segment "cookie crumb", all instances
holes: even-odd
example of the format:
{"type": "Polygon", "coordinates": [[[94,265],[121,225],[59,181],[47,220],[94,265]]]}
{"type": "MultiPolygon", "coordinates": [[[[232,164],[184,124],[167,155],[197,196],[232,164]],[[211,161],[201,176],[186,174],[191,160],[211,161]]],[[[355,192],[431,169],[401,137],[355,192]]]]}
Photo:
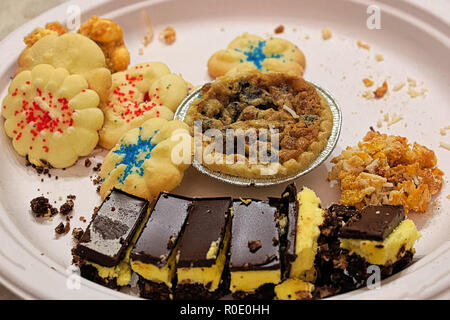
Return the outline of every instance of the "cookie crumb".
{"type": "Polygon", "coordinates": [[[282,25],[280,25],[276,27],[274,31],[275,34],[280,34],[284,32],[284,26],[282,25]]]}
{"type": "Polygon", "coordinates": [[[323,40],[327,40],[331,38],[332,37],[332,33],[330,29],[326,28],[325,28],[321,30],[322,34],[322,38],[323,40]]]}
{"type": "Polygon", "coordinates": [[[371,48],[369,44],[364,43],[360,40],[357,41],[357,46],[361,48],[366,50],[370,50],[370,48],[371,48]]]}
{"type": "Polygon", "coordinates": [[[159,35],[159,39],[165,43],[165,44],[170,45],[174,43],[176,39],[176,33],[174,29],[170,26],[167,27],[167,28],[162,31],[159,35]]]}
{"type": "Polygon", "coordinates": [[[371,87],[374,83],[371,79],[367,78],[362,79],[363,82],[366,87],[371,87]]]}
{"type": "Polygon", "coordinates": [[[385,95],[388,90],[388,86],[387,81],[384,81],[382,85],[382,86],[379,87],[373,92],[376,98],[381,98],[385,95]]]}

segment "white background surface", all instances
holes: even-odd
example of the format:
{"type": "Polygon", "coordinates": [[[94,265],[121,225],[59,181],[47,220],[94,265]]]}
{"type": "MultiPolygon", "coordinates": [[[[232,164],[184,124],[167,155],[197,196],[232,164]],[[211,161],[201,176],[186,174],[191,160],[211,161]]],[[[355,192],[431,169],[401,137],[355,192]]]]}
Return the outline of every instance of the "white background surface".
{"type": "MultiPolygon", "coordinates": [[[[0,3],[0,38],[3,37],[15,28],[19,26],[39,13],[48,9],[49,8],[62,2],[61,0],[41,1],[26,1],[2,0],[0,3]]],[[[447,23],[450,19],[449,15],[450,13],[450,2],[445,0],[421,0],[413,1],[419,4],[441,16],[447,23]]],[[[17,298],[17,297],[4,288],[0,284],[0,299],[8,299],[17,298]]],[[[450,299],[450,292],[447,291],[437,298],[450,299]]]]}

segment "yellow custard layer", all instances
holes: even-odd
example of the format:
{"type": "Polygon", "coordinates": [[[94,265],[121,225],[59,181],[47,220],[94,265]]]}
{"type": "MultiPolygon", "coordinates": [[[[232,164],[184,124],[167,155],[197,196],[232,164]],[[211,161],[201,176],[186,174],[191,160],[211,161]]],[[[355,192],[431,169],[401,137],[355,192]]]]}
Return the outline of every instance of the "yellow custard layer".
{"type": "MultiPolygon", "coordinates": [[[[231,223],[228,223],[226,229],[225,237],[223,246],[218,255],[215,263],[210,267],[181,267],[177,268],[178,284],[201,284],[211,292],[217,290],[220,284],[221,279],[226,260],[226,256],[231,238],[231,223]]],[[[210,258],[212,252],[217,252],[217,243],[213,242],[206,258],[210,258]]]]}
{"type": "Polygon", "coordinates": [[[112,267],[106,267],[89,261],[85,261],[87,265],[91,265],[97,269],[98,276],[104,279],[112,280],[116,279],[117,286],[125,286],[129,284],[131,279],[130,254],[146,223],[150,213],[150,210],[148,210],[142,222],[134,236],[131,241],[130,244],[126,250],[123,260],[117,265],[112,267]]]}
{"type": "Polygon", "coordinates": [[[321,201],[311,189],[304,187],[302,191],[297,194],[297,200],[299,203],[299,210],[297,224],[297,231],[296,246],[295,250],[296,258],[292,264],[291,267],[289,278],[299,279],[309,282],[314,282],[316,277],[316,271],[314,267],[314,262],[317,251],[317,241],[320,234],[319,226],[324,222],[324,210],[320,208],[321,201]]]}
{"type": "Polygon", "coordinates": [[[281,269],[276,269],[274,270],[267,270],[245,271],[236,271],[230,272],[231,277],[230,286],[230,292],[242,291],[252,293],[261,286],[265,284],[271,284],[269,283],[278,284],[281,280],[281,269]]]}
{"type": "Polygon", "coordinates": [[[297,300],[308,299],[312,298],[312,293],[315,287],[312,283],[307,282],[297,279],[288,279],[283,282],[275,287],[276,300],[297,300]]]}
{"type": "Polygon", "coordinates": [[[172,287],[172,280],[174,276],[176,268],[175,265],[176,255],[179,248],[179,243],[176,247],[172,252],[165,265],[161,267],[155,265],[150,263],[145,263],[141,261],[135,260],[131,260],[131,267],[133,271],[147,280],[159,283],[163,283],[170,288],[172,287]]]}
{"type": "Polygon", "coordinates": [[[384,241],[361,240],[355,239],[340,239],[341,245],[340,243],[341,248],[345,249],[362,257],[371,264],[380,265],[390,265],[401,259],[407,251],[412,250],[415,242],[417,240],[422,236],[417,229],[413,221],[409,219],[404,219],[399,225],[384,241]]]}

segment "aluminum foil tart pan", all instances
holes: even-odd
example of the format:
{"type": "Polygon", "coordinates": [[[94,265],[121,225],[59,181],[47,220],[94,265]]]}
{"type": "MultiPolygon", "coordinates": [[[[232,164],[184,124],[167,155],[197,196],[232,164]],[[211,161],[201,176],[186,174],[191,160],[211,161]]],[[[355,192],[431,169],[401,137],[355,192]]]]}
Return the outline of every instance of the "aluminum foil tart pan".
{"type": "MultiPolygon", "coordinates": [[[[223,182],[240,186],[249,186],[262,187],[285,183],[296,179],[312,171],[326,160],[335,148],[340,135],[342,123],[342,115],[341,110],[335,100],[328,91],[313,83],[309,82],[311,86],[312,84],[328,103],[333,116],[333,128],[326,147],[324,149],[315,160],[311,163],[309,167],[297,173],[281,177],[263,178],[250,178],[231,175],[212,170],[203,165],[201,162],[194,158],[192,165],[200,172],[223,182]]],[[[199,95],[201,91],[200,87],[189,94],[182,102],[178,108],[174,116],[174,119],[184,121],[187,112],[191,104],[199,95]]]]}

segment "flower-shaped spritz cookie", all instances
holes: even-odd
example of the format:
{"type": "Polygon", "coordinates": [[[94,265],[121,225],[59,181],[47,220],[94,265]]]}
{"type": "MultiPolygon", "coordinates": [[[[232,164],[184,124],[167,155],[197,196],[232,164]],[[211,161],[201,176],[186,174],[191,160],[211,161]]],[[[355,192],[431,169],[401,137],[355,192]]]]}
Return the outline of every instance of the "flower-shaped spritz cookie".
{"type": "Polygon", "coordinates": [[[188,86],[181,76],[171,73],[168,67],[164,63],[158,62],[149,62],[136,65],[125,71],[113,74],[112,78],[113,82],[109,99],[107,103],[102,106],[105,116],[105,123],[103,128],[100,133],[100,145],[110,150],[119,140],[123,134],[132,128],[138,127],[146,120],[157,117],[169,120],[173,118],[174,112],[180,103],[188,93],[188,86]]]}
{"type": "Polygon", "coordinates": [[[42,37],[30,47],[25,49],[19,57],[18,62],[19,67],[18,72],[30,69],[39,64],[49,64],[57,68],[65,68],[71,74],[78,74],[84,76],[89,85],[89,88],[97,92],[102,102],[107,99],[111,85],[111,73],[106,67],[106,62],[104,54],[100,47],[93,41],[87,37],[76,33],[66,33],[60,36],[55,33],[42,37]]]}
{"type": "Polygon", "coordinates": [[[102,180],[100,191],[102,198],[106,197],[111,189],[115,187],[131,194],[151,200],[155,198],[161,191],[170,191],[179,185],[183,177],[184,172],[190,164],[192,153],[192,138],[189,133],[189,127],[184,122],[177,120],[167,120],[160,118],[153,118],[143,123],[140,127],[131,129],[121,138],[119,143],[108,153],[103,162],[100,173],[102,180]]]}
{"type": "Polygon", "coordinates": [[[233,74],[258,69],[262,71],[289,72],[299,76],[303,75],[305,64],[305,58],[303,52],[292,43],[284,39],[272,37],[268,39],[264,39],[258,36],[245,33],[236,38],[228,45],[227,49],[218,51],[211,56],[208,62],[208,69],[211,76],[215,78],[227,74],[233,74]]]}
{"type": "Polygon", "coordinates": [[[4,125],[7,135],[12,138],[14,149],[22,156],[28,156],[29,162],[41,167],[45,162],[56,168],[65,168],[74,164],[79,156],[86,156],[94,149],[98,141],[98,131],[103,125],[103,112],[98,108],[99,98],[95,91],[88,89],[88,82],[81,75],[72,75],[64,68],[55,68],[51,65],[41,64],[30,70],[23,71],[14,78],[9,88],[8,94],[2,102],[2,114],[6,119],[4,125]]]}

